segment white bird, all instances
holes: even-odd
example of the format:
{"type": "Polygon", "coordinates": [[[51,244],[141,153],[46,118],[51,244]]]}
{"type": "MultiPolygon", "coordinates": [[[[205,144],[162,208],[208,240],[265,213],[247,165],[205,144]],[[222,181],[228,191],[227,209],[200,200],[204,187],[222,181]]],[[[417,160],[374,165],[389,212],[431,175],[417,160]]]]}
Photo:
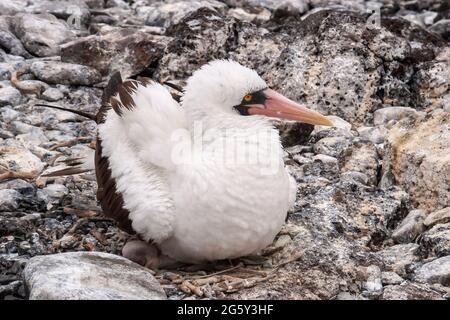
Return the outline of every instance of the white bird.
{"type": "Polygon", "coordinates": [[[103,105],[97,116],[98,135],[95,165],[99,188],[97,196],[106,215],[115,218],[123,229],[137,234],[141,241],[128,243],[124,248],[123,255],[150,268],[159,267],[165,257],[182,262],[195,263],[240,257],[256,253],[271,244],[284,223],[289,209],[295,200],[296,188],[294,179],[289,176],[282,159],[282,148],[277,130],[273,128],[270,117],[299,121],[311,124],[332,125],[327,118],[294,102],[271,89],[256,72],[233,61],[217,60],[204,65],[188,79],[180,106],[163,86],[150,80],[146,81],[112,79],[105,92],[103,105]]]}

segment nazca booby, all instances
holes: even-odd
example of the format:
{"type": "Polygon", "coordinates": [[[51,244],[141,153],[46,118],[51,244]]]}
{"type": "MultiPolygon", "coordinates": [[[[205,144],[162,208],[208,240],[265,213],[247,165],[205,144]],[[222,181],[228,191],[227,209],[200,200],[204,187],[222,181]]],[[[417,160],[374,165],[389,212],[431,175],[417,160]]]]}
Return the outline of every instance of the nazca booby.
{"type": "Polygon", "coordinates": [[[295,200],[296,188],[294,179],[289,176],[282,159],[282,148],[278,133],[269,120],[270,117],[292,120],[319,125],[332,125],[327,118],[292,101],[271,89],[255,71],[230,60],[217,60],[204,65],[188,79],[180,106],[163,86],[150,80],[121,80],[120,75],[113,75],[104,93],[102,106],[97,115],[98,131],[95,164],[98,187],[97,197],[106,216],[114,218],[124,230],[137,234],[142,241],[125,245],[123,255],[150,268],[157,267],[165,256],[177,261],[192,263],[234,258],[256,253],[271,244],[285,221],[288,210],[295,200]],[[253,161],[236,161],[234,153],[242,153],[246,156],[257,155],[253,161]],[[188,146],[186,154],[174,152],[184,144],[188,146]],[[201,140],[201,148],[193,147],[196,138],[201,140]],[[184,139],[183,143],[173,138],[177,135],[184,139]],[[201,126],[200,134],[195,131],[201,126]],[[232,147],[226,144],[232,140],[232,147]]]}

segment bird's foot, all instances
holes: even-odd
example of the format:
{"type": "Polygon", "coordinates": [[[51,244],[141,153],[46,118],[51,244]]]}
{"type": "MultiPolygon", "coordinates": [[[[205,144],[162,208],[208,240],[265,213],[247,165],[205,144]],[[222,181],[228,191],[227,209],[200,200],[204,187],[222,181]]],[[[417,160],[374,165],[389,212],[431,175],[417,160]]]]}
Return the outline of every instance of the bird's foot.
{"type": "Polygon", "coordinates": [[[131,240],[126,243],[122,250],[122,255],[126,258],[134,262],[153,270],[158,269],[168,269],[175,268],[179,266],[179,262],[167,256],[162,254],[156,246],[156,245],[144,241],[138,240],[131,240]]]}

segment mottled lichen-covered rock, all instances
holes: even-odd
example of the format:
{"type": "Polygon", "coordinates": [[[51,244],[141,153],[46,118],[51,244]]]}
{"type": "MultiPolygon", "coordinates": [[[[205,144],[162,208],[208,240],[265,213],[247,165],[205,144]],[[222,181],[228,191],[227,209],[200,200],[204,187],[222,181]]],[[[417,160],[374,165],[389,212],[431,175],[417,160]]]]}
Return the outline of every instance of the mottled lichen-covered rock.
{"type": "Polygon", "coordinates": [[[160,81],[165,81],[171,79],[185,78],[193,73],[197,68],[213,59],[224,58],[227,56],[227,47],[234,37],[233,28],[234,24],[233,19],[225,17],[216,11],[206,8],[202,8],[184,18],[181,22],[170,27],[167,31],[167,35],[175,37],[167,47],[164,55],[161,59],[158,66],[157,73],[160,81]]]}

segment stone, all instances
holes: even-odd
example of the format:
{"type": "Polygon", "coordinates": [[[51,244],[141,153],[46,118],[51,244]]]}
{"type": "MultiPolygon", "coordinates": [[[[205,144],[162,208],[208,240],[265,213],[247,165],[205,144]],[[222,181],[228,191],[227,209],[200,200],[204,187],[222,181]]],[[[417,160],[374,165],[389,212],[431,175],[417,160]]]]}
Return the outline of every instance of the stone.
{"type": "Polygon", "coordinates": [[[450,191],[448,187],[450,179],[450,118],[441,113],[425,121],[408,121],[400,123],[390,130],[387,140],[387,146],[383,162],[383,178],[388,186],[394,183],[402,187],[411,197],[413,206],[428,211],[433,211],[447,207],[450,202],[450,191]]]}
{"type": "Polygon", "coordinates": [[[427,231],[422,234],[420,241],[421,250],[431,255],[434,255],[438,257],[450,255],[450,222],[445,224],[437,224],[427,231]]]}
{"type": "Polygon", "coordinates": [[[0,166],[7,168],[12,171],[20,172],[25,173],[32,173],[39,174],[44,169],[44,165],[39,158],[29,151],[29,150],[18,144],[19,145],[13,146],[0,146],[0,166]]]}
{"type": "Polygon", "coordinates": [[[366,296],[373,298],[377,297],[381,295],[383,290],[382,279],[382,275],[381,271],[379,267],[375,265],[370,265],[372,266],[367,267],[367,279],[365,283],[363,284],[363,288],[367,291],[363,291],[363,295],[366,296]]]}
{"type": "Polygon", "coordinates": [[[424,221],[424,225],[428,227],[430,227],[438,223],[445,223],[450,222],[450,207],[446,207],[446,208],[439,210],[433,212],[429,214],[426,217],[424,221]]]}
{"type": "Polygon", "coordinates": [[[414,243],[407,244],[400,244],[388,247],[378,252],[386,266],[386,270],[395,272],[401,276],[406,275],[406,267],[414,262],[419,261],[419,245],[414,243]]]}
{"type": "Polygon", "coordinates": [[[384,140],[387,133],[387,129],[382,126],[380,127],[361,127],[357,128],[360,138],[364,141],[369,141],[373,143],[374,144],[380,144],[384,143],[384,140]]]}
{"type": "Polygon", "coordinates": [[[15,190],[11,189],[3,189],[1,190],[0,191],[0,212],[5,211],[10,211],[17,210],[19,207],[19,201],[20,201],[22,197],[20,193],[15,190]]]}
{"type": "Polygon", "coordinates": [[[30,70],[37,78],[47,83],[54,84],[86,85],[91,85],[101,81],[101,75],[97,70],[87,66],[77,64],[61,62],[38,61],[31,64],[30,70]]]}
{"type": "Polygon", "coordinates": [[[301,14],[305,12],[309,9],[309,1],[303,0],[242,0],[225,0],[224,2],[231,6],[243,6],[252,8],[253,7],[260,7],[265,8],[273,12],[280,12],[291,15],[296,15],[301,14]]]}
{"type": "Polygon", "coordinates": [[[379,109],[374,112],[374,125],[378,126],[379,125],[385,125],[392,121],[397,121],[402,119],[406,117],[411,117],[415,118],[419,115],[416,110],[408,107],[384,107],[386,108],[379,109]]]}
{"type": "Polygon", "coordinates": [[[12,25],[15,35],[19,38],[26,49],[31,53],[41,57],[59,55],[60,51],[59,45],[65,42],[72,40],[75,36],[73,32],[68,28],[67,24],[58,19],[54,16],[50,14],[20,14],[15,16],[12,25]]]}
{"type": "Polygon", "coordinates": [[[0,0],[0,12],[4,15],[8,15],[12,16],[18,13],[25,11],[25,7],[27,6],[28,2],[27,0],[0,0]]]}
{"type": "MultiPolygon", "coordinates": [[[[21,42],[12,31],[10,27],[10,20],[6,17],[0,16],[0,47],[4,48],[8,52],[13,55],[20,56],[27,58],[31,58],[32,57],[26,50],[23,46],[21,42]]],[[[8,10],[2,8],[2,1],[0,1],[0,9],[2,13],[6,11],[8,10]]]]}
{"type": "Polygon", "coordinates": [[[55,88],[48,88],[43,92],[41,97],[46,100],[52,102],[60,100],[63,98],[64,98],[64,94],[59,90],[55,88]]]}
{"type": "Polygon", "coordinates": [[[164,291],[149,270],[122,257],[110,254],[98,252],[72,252],[43,256],[38,256],[29,260],[23,272],[24,281],[29,290],[31,300],[158,300],[167,299],[164,291]]]}
{"type": "Polygon", "coordinates": [[[393,231],[392,235],[392,239],[397,243],[406,243],[411,242],[426,229],[424,222],[426,214],[423,210],[412,210],[403,220],[397,228],[393,231]]]}
{"type": "Polygon", "coordinates": [[[417,270],[415,271],[414,276],[415,281],[433,284],[434,283],[439,283],[445,286],[450,286],[450,256],[445,256],[436,259],[432,261],[425,264],[417,270]]]}
{"type": "Polygon", "coordinates": [[[369,143],[356,143],[349,148],[350,149],[345,150],[344,160],[344,164],[341,171],[343,172],[348,171],[353,171],[360,172],[366,175],[369,179],[369,183],[373,184],[377,184],[377,178],[379,163],[379,159],[378,154],[376,148],[373,144],[369,143]]]}
{"type": "Polygon", "coordinates": [[[314,151],[317,153],[323,154],[334,157],[339,157],[350,145],[350,140],[344,137],[326,137],[319,140],[314,146],[314,151]]]}
{"type": "Polygon", "coordinates": [[[124,79],[142,72],[146,68],[155,63],[161,58],[168,43],[170,38],[163,36],[149,34],[131,29],[114,30],[103,35],[94,35],[78,39],[61,46],[61,60],[64,62],[86,65],[96,69],[104,76],[115,71],[120,71],[124,79]]]}
{"type": "Polygon", "coordinates": [[[249,10],[245,10],[244,8],[232,8],[228,10],[228,15],[238,20],[249,22],[253,22],[257,23],[266,21],[270,20],[271,16],[271,12],[268,10],[264,8],[259,11],[254,13],[249,10]]]}
{"type": "Polygon", "coordinates": [[[382,272],[381,275],[381,280],[383,285],[394,285],[401,284],[404,280],[404,279],[394,272],[386,271],[388,272],[382,272]]]}
{"type": "Polygon", "coordinates": [[[160,1],[156,1],[148,6],[136,6],[136,10],[137,16],[143,18],[146,24],[152,26],[158,26],[166,28],[181,21],[184,17],[202,8],[207,8],[211,10],[216,10],[223,13],[226,7],[226,5],[221,2],[214,0],[197,0],[195,1],[172,1],[168,2],[160,1]]]}
{"type": "Polygon", "coordinates": [[[173,25],[167,29],[166,35],[175,38],[168,45],[164,55],[160,60],[156,71],[159,81],[163,82],[169,80],[184,78],[202,65],[208,62],[213,56],[216,58],[224,58],[228,55],[227,45],[230,39],[233,35],[233,20],[224,16],[217,11],[206,8],[201,8],[196,11],[186,16],[178,23],[173,25]]]}
{"type": "Polygon", "coordinates": [[[68,194],[69,191],[67,187],[61,184],[55,184],[57,183],[53,184],[48,184],[45,188],[41,190],[47,195],[43,197],[48,196],[51,200],[56,201],[60,201],[64,196],[68,194]]]}
{"type": "Polygon", "coordinates": [[[20,92],[15,88],[11,86],[3,86],[5,87],[0,87],[0,107],[7,105],[11,105],[14,106],[18,105],[21,101],[22,100],[22,96],[20,92]]]}
{"type": "Polygon", "coordinates": [[[389,285],[384,287],[382,298],[384,300],[442,300],[444,295],[434,290],[426,284],[422,284],[406,281],[399,285],[389,285]]]}
{"type": "Polygon", "coordinates": [[[89,8],[86,3],[82,0],[41,0],[34,3],[26,9],[28,12],[37,14],[40,13],[48,13],[53,15],[60,19],[66,21],[75,29],[80,29],[88,24],[90,17],[90,13],[89,8]]]}
{"type": "Polygon", "coordinates": [[[450,39],[450,19],[443,19],[438,21],[429,28],[429,30],[440,35],[441,36],[445,39],[448,40],[450,39]]]}

